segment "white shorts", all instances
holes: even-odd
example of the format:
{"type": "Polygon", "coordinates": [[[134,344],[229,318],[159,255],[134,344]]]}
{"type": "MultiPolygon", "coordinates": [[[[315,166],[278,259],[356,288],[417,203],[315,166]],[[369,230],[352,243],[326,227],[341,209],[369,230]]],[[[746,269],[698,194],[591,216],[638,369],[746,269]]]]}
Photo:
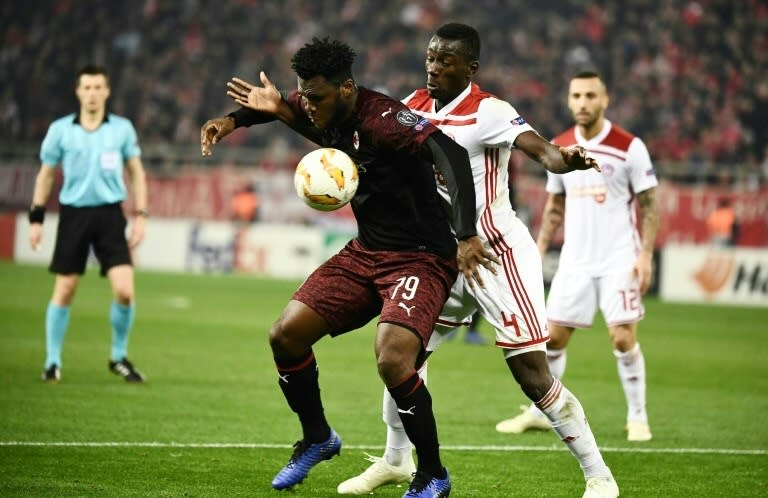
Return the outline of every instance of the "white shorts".
{"type": "Polygon", "coordinates": [[[632,271],[624,271],[598,277],[592,277],[585,273],[568,272],[567,270],[558,270],[553,278],[547,302],[548,319],[551,323],[574,328],[588,328],[592,326],[598,305],[608,326],[612,326],[637,322],[644,316],[644,309],[637,279],[633,276],[632,271]]]}
{"type": "Polygon", "coordinates": [[[457,326],[469,324],[472,315],[478,308],[482,316],[496,331],[496,346],[518,353],[536,350],[545,351],[549,335],[547,330],[542,269],[540,255],[532,238],[528,236],[500,256],[501,264],[497,266],[497,276],[481,266],[479,272],[486,287],[470,289],[464,277],[461,273],[453,286],[436,325],[436,333],[432,334],[427,349],[433,352],[445,339],[445,334],[457,326]]]}

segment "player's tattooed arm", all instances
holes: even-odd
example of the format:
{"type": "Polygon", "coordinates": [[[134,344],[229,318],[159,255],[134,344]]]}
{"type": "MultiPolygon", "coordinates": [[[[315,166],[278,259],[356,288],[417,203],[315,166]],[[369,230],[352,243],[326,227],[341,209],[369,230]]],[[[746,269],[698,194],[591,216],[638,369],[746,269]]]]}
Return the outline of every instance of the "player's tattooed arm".
{"type": "Polygon", "coordinates": [[[653,252],[656,238],[659,226],[659,218],[655,198],[655,188],[651,188],[637,194],[638,201],[641,213],[641,233],[642,249],[639,253],[632,271],[638,280],[641,293],[645,294],[649,288],[652,280],[653,256],[653,252]]]}
{"type": "Polygon", "coordinates": [[[563,224],[565,212],[565,194],[552,194],[550,193],[547,200],[542,217],[541,226],[537,240],[537,246],[542,257],[546,252],[554,235],[563,224]]]}
{"type": "Polygon", "coordinates": [[[654,187],[637,194],[637,197],[640,208],[641,216],[641,230],[642,250],[652,254],[654,249],[659,227],[659,216],[656,201],[656,188],[654,187]]]}

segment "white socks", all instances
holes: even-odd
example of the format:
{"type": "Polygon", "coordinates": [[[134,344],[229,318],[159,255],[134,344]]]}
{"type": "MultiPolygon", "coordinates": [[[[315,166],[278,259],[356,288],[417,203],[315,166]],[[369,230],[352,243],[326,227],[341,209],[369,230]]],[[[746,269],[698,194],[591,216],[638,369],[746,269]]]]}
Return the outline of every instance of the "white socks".
{"type": "Polygon", "coordinates": [[[614,350],[614,356],[616,356],[618,372],[626,398],[627,404],[627,421],[647,423],[648,421],[646,409],[646,381],[644,357],[638,342],[632,349],[626,352],[621,352],[614,350]]]}
{"type": "Polygon", "coordinates": [[[553,430],[566,445],[579,462],[586,480],[595,477],[607,477],[612,474],[606,465],[598,448],[593,434],[589,426],[583,409],[577,398],[555,378],[551,387],[545,396],[534,404],[551,422],[553,430]]]}

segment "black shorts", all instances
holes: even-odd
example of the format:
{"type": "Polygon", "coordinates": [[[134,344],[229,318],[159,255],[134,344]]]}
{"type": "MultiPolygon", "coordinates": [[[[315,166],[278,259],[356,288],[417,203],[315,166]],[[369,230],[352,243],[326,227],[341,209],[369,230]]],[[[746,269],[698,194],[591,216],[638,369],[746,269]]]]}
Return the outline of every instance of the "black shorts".
{"type": "Polygon", "coordinates": [[[332,337],[361,327],[379,315],[381,322],[392,323],[406,328],[419,335],[425,348],[435,324],[458,273],[455,257],[444,258],[430,252],[373,251],[365,249],[357,239],[353,239],[338,253],[313,272],[292,298],[307,305],[323,317],[332,328],[332,337]]]}
{"type": "Polygon", "coordinates": [[[54,253],[49,269],[54,274],[84,274],[90,247],[93,247],[94,254],[100,263],[103,277],[111,267],[126,264],[133,264],[125,234],[127,222],[120,203],[90,207],[77,207],[61,205],[54,253]]]}

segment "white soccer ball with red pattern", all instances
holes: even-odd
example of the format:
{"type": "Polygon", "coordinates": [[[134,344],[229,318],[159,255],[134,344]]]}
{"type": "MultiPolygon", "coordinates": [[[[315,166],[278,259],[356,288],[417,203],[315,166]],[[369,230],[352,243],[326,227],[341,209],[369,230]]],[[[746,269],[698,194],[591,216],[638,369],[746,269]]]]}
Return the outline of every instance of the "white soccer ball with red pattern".
{"type": "Polygon", "coordinates": [[[294,177],[295,188],[300,199],[314,209],[324,211],[332,211],[342,207],[351,201],[355,194],[359,183],[358,171],[357,166],[347,154],[340,150],[332,148],[322,148],[313,151],[304,156],[298,163],[294,177]]]}

